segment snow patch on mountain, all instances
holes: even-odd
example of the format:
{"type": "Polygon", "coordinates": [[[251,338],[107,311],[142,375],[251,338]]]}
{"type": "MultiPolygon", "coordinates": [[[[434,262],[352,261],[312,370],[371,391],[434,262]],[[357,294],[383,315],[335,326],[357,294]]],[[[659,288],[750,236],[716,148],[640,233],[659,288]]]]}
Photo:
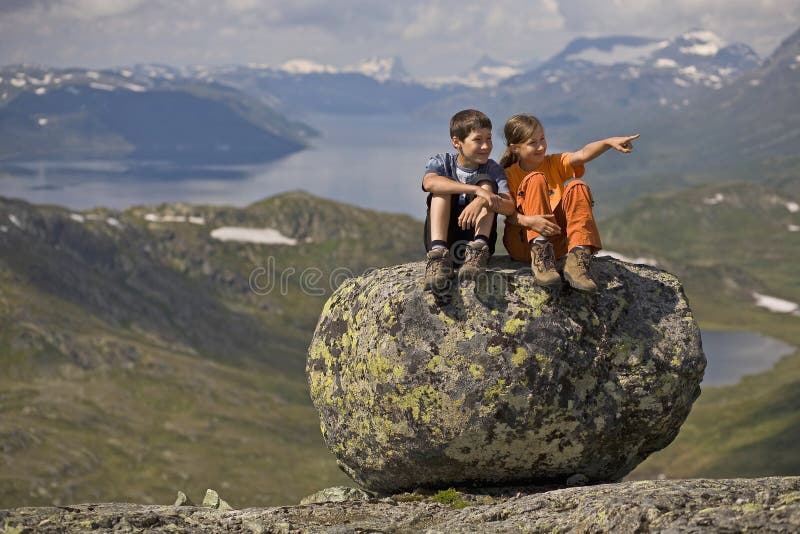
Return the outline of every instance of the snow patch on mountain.
{"type": "Polygon", "coordinates": [[[706,30],[693,30],[680,36],[679,40],[686,43],[679,47],[680,52],[685,54],[705,56],[714,56],[727,44],[717,35],[713,32],[706,30]]]}
{"type": "Polygon", "coordinates": [[[343,72],[350,72],[359,73],[372,78],[380,82],[384,82],[388,80],[403,81],[407,81],[411,79],[409,74],[398,57],[379,57],[375,56],[362,61],[354,65],[348,66],[342,69],[343,72]]]}
{"type": "Polygon", "coordinates": [[[570,61],[577,61],[581,60],[600,65],[611,65],[621,63],[638,63],[642,62],[644,58],[661,49],[668,45],[668,41],[658,41],[652,43],[637,45],[614,44],[609,49],[591,48],[586,48],[576,53],[568,54],[565,58],[570,61]]]}
{"type": "Polygon", "coordinates": [[[283,63],[279,68],[279,70],[292,74],[307,74],[328,73],[333,74],[339,72],[337,68],[311,60],[305,59],[293,59],[283,63]]]}

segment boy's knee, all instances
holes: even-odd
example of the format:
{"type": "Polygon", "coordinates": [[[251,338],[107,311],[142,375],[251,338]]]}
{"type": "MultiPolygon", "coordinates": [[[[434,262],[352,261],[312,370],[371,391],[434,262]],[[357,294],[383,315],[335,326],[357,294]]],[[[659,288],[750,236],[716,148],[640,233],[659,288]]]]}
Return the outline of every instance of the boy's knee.
{"type": "Polygon", "coordinates": [[[481,180],[477,182],[476,181],[476,185],[485,189],[490,190],[497,195],[498,190],[498,186],[496,181],[486,179],[488,180],[481,180]]]}

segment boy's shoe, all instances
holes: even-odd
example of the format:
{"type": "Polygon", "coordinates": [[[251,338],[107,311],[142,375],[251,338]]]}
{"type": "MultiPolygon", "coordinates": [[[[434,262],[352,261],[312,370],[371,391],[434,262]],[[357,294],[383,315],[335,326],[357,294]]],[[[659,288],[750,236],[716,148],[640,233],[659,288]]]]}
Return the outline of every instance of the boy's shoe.
{"type": "Polygon", "coordinates": [[[562,281],[560,276],[555,267],[555,260],[553,246],[550,241],[545,242],[535,241],[531,246],[531,268],[536,283],[541,286],[550,287],[556,287],[560,285],[562,281]]]}
{"type": "Polygon", "coordinates": [[[425,289],[441,290],[446,289],[453,275],[452,261],[448,248],[435,248],[427,253],[427,260],[425,276],[425,289]]]}
{"type": "Polygon", "coordinates": [[[490,256],[488,244],[481,240],[477,240],[468,242],[465,251],[465,259],[459,271],[459,280],[475,280],[480,274],[485,272],[490,256]]]}
{"type": "Polygon", "coordinates": [[[596,283],[590,278],[589,271],[592,254],[590,249],[582,247],[575,247],[567,255],[564,271],[564,276],[570,286],[579,291],[589,293],[595,293],[598,289],[596,283]]]}

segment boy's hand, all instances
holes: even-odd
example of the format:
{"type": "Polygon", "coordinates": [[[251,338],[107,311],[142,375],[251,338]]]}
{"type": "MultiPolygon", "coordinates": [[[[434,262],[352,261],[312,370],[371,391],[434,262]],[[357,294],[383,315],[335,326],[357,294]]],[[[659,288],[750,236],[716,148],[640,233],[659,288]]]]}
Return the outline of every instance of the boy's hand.
{"type": "Polygon", "coordinates": [[[616,137],[608,138],[607,141],[610,146],[620,152],[625,153],[629,153],[632,151],[633,147],[632,141],[640,137],[640,133],[632,136],[616,137]]]}
{"type": "Polygon", "coordinates": [[[550,214],[548,215],[529,215],[520,217],[522,223],[529,228],[546,237],[554,236],[561,233],[561,229],[559,225],[554,222],[555,215],[550,214]]]}
{"type": "Polygon", "coordinates": [[[475,227],[479,219],[488,213],[483,203],[480,199],[476,198],[463,210],[458,219],[458,224],[461,229],[466,230],[475,227]]]}
{"type": "Polygon", "coordinates": [[[485,202],[485,206],[492,210],[496,212],[500,206],[501,201],[501,197],[485,189],[479,187],[476,191],[475,196],[481,199],[485,202]]]}

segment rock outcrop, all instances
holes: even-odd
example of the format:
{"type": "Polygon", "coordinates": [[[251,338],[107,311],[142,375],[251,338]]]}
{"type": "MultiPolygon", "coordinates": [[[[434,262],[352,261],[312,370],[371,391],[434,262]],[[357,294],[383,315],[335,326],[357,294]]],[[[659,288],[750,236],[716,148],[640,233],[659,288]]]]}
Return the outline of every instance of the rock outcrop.
{"type": "Polygon", "coordinates": [[[308,505],[221,511],[203,507],[149,506],[129,504],[85,504],[70,506],[0,510],[0,531],[25,533],[98,532],[146,532],[327,533],[348,534],[360,532],[389,533],[424,532],[432,534],[458,532],[664,532],[795,532],[800,531],[800,477],[762,479],[645,481],[562,489],[538,493],[506,489],[501,491],[459,493],[457,502],[445,503],[435,495],[403,494],[363,501],[330,502],[308,505]]]}
{"type": "Polygon", "coordinates": [[[421,487],[516,484],[613,481],[621,479],[648,455],[672,442],[698,394],[705,363],[698,329],[677,278],[648,266],[626,264],[612,259],[595,260],[592,271],[601,291],[592,297],[564,288],[554,293],[534,285],[528,268],[496,258],[484,279],[454,287],[449,294],[437,296],[422,290],[423,263],[416,263],[378,270],[343,283],[326,303],[309,349],[307,369],[312,399],[320,413],[322,434],[344,471],[368,489],[387,493],[421,487]]]}

